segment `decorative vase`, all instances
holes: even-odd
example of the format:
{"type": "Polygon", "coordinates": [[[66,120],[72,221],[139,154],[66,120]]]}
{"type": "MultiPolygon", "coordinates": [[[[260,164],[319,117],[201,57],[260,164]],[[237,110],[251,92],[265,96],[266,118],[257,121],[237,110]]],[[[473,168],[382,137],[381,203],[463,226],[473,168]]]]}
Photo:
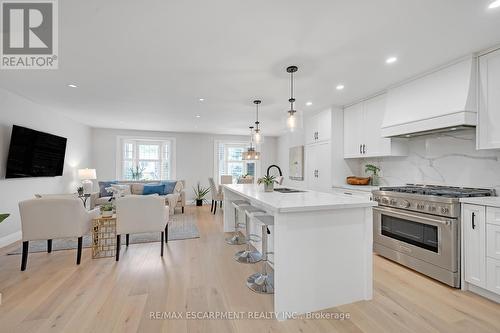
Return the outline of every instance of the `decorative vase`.
{"type": "Polygon", "coordinates": [[[380,184],[380,179],[378,175],[374,174],[370,179],[372,180],[370,181],[372,186],[379,186],[380,184]]]}
{"type": "Polygon", "coordinates": [[[264,183],[264,186],[265,192],[273,192],[274,190],[274,185],[273,183],[269,184],[264,183]]]}
{"type": "Polygon", "coordinates": [[[203,199],[196,199],[196,206],[201,207],[203,204],[203,199]]]}
{"type": "Polygon", "coordinates": [[[113,216],[113,212],[112,210],[110,211],[102,211],[101,213],[102,217],[111,217],[113,216]]]}

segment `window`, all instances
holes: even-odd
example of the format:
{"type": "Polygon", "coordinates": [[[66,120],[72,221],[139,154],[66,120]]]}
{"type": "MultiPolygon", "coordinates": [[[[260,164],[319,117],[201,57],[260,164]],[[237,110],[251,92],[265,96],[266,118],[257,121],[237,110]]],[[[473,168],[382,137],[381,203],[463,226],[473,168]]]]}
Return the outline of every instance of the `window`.
{"type": "Polygon", "coordinates": [[[121,152],[117,168],[117,173],[119,178],[125,180],[166,180],[175,178],[173,159],[174,139],[160,140],[155,140],[128,138],[121,138],[120,141],[121,152]]]}
{"type": "Polygon", "coordinates": [[[220,175],[232,175],[234,182],[243,175],[250,175],[257,179],[258,175],[256,174],[258,161],[246,161],[242,159],[243,154],[247,149],[249,144],[242,142],[238,143],[224,142],[216,142],[217,165],[216,168],[216,182],[220,182],[220,175]]]}

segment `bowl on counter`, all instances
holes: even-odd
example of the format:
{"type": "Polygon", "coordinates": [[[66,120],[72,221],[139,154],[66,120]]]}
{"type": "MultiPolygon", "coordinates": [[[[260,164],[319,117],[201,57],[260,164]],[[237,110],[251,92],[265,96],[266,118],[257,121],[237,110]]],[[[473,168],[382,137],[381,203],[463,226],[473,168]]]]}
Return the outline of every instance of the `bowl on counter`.
{"type": "Polygon", "coordinates": [[[362,177],[350,176],[346,178],[346,180],[347,184],[352,185],[369,185],[370,183],[370,177],[362,177]]]}

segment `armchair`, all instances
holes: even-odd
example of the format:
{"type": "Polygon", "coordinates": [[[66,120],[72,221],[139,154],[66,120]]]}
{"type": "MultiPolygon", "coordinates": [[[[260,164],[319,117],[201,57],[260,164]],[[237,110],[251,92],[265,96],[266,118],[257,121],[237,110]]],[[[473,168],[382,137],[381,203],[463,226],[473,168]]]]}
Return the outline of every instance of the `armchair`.
{"type": "Polygon", "coordinates": [[[165,199],[160,196],[129,195],[121,198],[116,199],[116,216],[117,220],[116,233],[116,261],[119,261],[121,241],[121,235],[126,234],[126,246],[129,246],[129,234],[153,232],[161,232],[161,256],[163,256],[164,241],[168,242],[168,229],[169,207],[165,205],[165,199]]]}
{"type": "Polygon", "coordinates": [[[36,240],[47,240],[47,252],[52,253],[52,239],[61,238],[78,237],[77,259],[76,264],[79,265],[81,260],[83,234],[84,235],[90,232],[92,219],[99,215],[99,210],[88,211],[84,208],[81,201],[77,197],[61,196],[53,196],[44,198],[34,199],[23,201],[19,203],[19,208],[21,219],[22,235],[23,247],[22,252],[21,271],[26,270],[29,247],[29,241],[36,240]]]}

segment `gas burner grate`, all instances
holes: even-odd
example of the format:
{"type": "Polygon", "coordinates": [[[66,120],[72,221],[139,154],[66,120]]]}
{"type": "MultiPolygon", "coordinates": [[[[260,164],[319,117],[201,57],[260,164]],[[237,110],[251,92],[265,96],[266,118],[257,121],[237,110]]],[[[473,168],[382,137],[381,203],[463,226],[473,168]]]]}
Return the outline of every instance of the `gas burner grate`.
{"type": "Polygon", "coordinates": [[[495,191],[491,189],[472,188],[458,187],[444,186],[434,185],[426,185],[410,184],[405,186],[387,187],[381,187],[380,190],[393,192],[413,194],[426,195],[437,196],[451,198],[476,197],[495,196],[495,191]]]}

